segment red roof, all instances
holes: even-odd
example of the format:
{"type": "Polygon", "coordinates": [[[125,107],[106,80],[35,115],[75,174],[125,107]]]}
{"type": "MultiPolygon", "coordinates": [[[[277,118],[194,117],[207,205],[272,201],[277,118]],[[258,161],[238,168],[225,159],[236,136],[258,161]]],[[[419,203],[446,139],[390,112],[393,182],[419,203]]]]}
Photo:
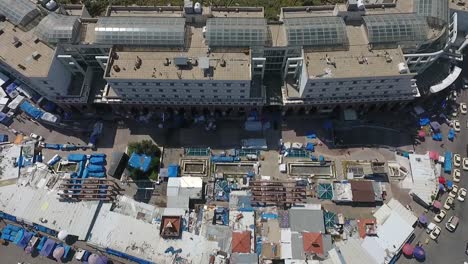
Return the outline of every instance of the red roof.
{"type": "Polygon", "coordinates": [[[304,232],[303,235],[303,240],[304,252],[307,253],[314,253],[318,255],[323,255],[324,253],[323,242],[323,238],[321,233],[309,232],[304,232]]]}
{"type": "Polygon", "coordinates": [[[251,232],[249,231],[244,231],[242,232],[233,232],[232,235],[232,253],[251,253],[251,232]]]}
{"type": "Polygon", "coordinates": [[[376,232],[375,229],[376,220],[374,219],[360,219],[356,222],[358,222],[358,227],[359,235],[361,238],[365,238],[367,234],[373,234],[376,232]]]}

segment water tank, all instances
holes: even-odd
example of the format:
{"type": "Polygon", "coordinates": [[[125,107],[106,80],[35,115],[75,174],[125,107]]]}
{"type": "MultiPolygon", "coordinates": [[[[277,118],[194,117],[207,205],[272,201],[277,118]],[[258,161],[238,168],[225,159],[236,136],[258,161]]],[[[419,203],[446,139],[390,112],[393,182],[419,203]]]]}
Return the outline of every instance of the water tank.
{"type": "Polygon", "coordinates": [[[46,5],[46,8],[49,10],[53,10],[57,7],[57,3],[53,0],[49,1],[46,5]]]}
{"type": "Polygon", "coordinates": [[[400,74],[404,74],[408,73],[408,69],[409,70],[406,66],[405,63],[401,62],[403,63],[399,63],[398,66],[399,72],[400,74]]]}
{"type": "Polygon", "coordinates": [[[194,6],[194,12],[199,14],[202,13],[202,7],[200,3],[198,2],[196,2],[194,6]]]}

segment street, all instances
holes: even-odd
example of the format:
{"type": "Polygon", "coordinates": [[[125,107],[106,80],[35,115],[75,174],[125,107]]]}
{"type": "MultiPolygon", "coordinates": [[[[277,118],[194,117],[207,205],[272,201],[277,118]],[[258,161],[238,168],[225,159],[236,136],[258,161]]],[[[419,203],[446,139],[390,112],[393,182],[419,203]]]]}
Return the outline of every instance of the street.
{"type": "MultiPolygon", "coordinates": [[[[446,263],[458,263],[462,264],[464,261],[468,261],[468,257],[465,253],[465,248],[468,241],[468,218],[467,201],[463,202],[455,201],[455,206],[454,210],[448,210],[447,215],[442,222],[437,225],[443,230],[437,242],[430,240],[428,245],[424,244],[425,240],[430,237],[423,228],[417,227],[415,231],[416,237],[413,243],[421,242],[426,252],[426,259],[423,263],[431,263],[435,264],[446,263]],[[452,214],[460,218],[460,223],[456,231],[452,233],[445,229],[445,224],[452,214]]],[[[468,119],[468,115],[459,114],[457,118],[461,124],[461,132],[458,132],[454,141],[452,142],[447,139],[449,127],[443,124],[442,132],[445,139],[441,142],[434,141],[430,137],[426,137],[426,142],[420,145],[416,146],[417,153],[423,153],[430,150],[440,151],[441,155],[447,150],[454,154],[457,153],[466,158],[466,145],[468,141],[468,130],[466,123],[468,119]]],[[[460,167],[462,174],[461,181],[456,183],[459,187],[468,188],[468,171],[463,171],[460,167]]],[[[468,102],[468,91],[462,91],[461,95],[459,95],[458,102],[468,102]]],[[[420,263],[413,258],[411,259],[401,256],[398,263],[420,263]]],[[[434,213],[428,211],[427,215],[429,220],[433,222],[434,213]]],[[[439,200],[444,203],[448,195],[444,194],[439,200]]],[[[452,180],[452,175],[442,174],[448,180],[452,180]]],[[[413,202],[412,208],[421,207],[413,202]]]]}

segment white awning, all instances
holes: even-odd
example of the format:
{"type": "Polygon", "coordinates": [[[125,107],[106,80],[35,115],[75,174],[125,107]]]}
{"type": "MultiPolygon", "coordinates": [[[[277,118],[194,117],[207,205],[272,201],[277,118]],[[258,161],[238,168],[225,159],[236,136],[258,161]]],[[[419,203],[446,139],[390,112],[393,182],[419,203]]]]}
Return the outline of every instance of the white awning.
{"type": "Polygon", "coordinates": [[[462,70],[460,67],[455,66],[453,71],[440,83],[432,86],[431,87],[430,89],[431,93],[436,93],[441,91],[445,89],[454,83],[460,75],[462,70]]]}

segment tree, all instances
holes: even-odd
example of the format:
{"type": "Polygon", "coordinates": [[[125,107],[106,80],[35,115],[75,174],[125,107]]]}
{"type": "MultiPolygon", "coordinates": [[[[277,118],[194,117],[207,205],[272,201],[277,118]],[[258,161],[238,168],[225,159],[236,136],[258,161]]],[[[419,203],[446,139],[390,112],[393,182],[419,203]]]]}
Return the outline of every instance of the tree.
{"type": "Polygon", "coordinates": [[[135,180],[140,179],[145,179],[158,180],[158,172],[160,163],[161,151],[159,147],[150,140],[143,140],[139,142],[132,142],[128,144],[128,155],[130,156],[134,153],[140,154],[144,154],[151,157],[151,161],[149,169],[146,173],[141,171],[137,169],[131,168],[129,167],[128,169],[130,173],[130,177],[135,180]]]}

